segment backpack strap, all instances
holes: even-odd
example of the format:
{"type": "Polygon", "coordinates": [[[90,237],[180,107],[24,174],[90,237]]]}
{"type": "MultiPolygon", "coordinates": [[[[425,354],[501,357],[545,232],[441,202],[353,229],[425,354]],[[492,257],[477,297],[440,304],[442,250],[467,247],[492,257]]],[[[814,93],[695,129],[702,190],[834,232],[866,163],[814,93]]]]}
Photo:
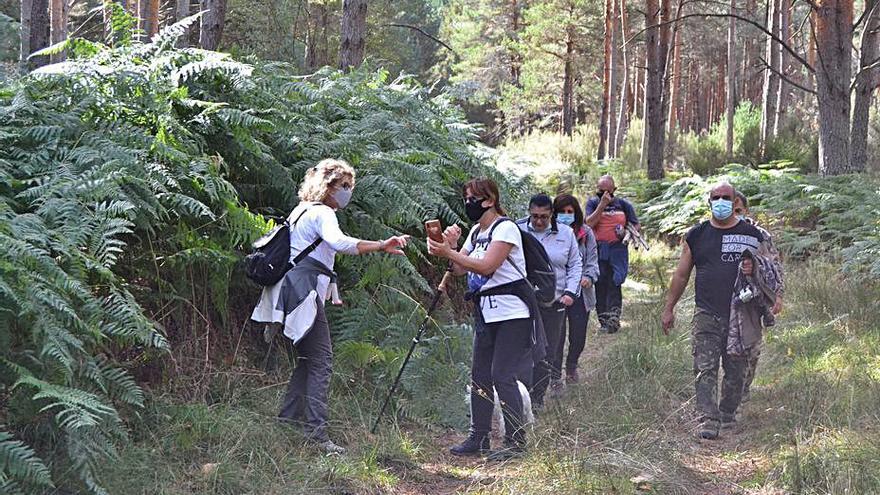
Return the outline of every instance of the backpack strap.
{"type": "MultiPolygon", "coordinates": [[[[293,260],[293,265],[297,265],[310,254],[322,243],[323,239],[319,236],[315,241],[300,252],[293,260]]],[[[293,222],[289,227],[291,230],[295,228],[296,225],[301,218],[309,209],[307,206],[296,218],[293,222]]]]}
{"type": "MultiPolygon", "coordinates": [[[[509,221],[513,222],[513,220],[508,217],[500,217],[491,225],[487,234],[488,242],[491,243],[492,235],[496,227],[500,224],[505,221],[509,221]]],[[[475,246],[477,239],[479,236],[480,229],[474,229],[471,235],[471,244],[475,246]]]]}
{"type": "MultiPolygon", "coordinates": [[[[488,237],[488,242],[491,243],[493,232],[502,222],[509,221],[516,224],[516,222],[508,217],[500,217],[491,225],[487,235],[488,237]]],[[[524,279],[527,279],[527,275],[517,266],[509,255],[505,259],[524,279]]],[[[471,244],[475,245],[478,237],[479,229],[475,229],[471,237],[471,244]]],[[[519,230],[518,224],[517,229],[519,230]]]]}

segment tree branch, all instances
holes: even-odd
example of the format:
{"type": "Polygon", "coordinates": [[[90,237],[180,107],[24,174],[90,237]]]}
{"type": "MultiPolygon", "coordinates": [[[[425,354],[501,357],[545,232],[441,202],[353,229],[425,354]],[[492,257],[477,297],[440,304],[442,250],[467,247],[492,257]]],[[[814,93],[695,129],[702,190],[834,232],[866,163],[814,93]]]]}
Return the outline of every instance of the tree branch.
{"type": "Polygon", "coordinates": [[[774,73],[793,86],[798,88],[805,92],[815,95],[817,95],[816,90],[808,88],[796,82],[791,79],[785,74],[779,71],[766,62],[763,57],[759,57],[759,59],[763,64],[765,68],[770,70],[774,73]]]}
{"type": "Polygon", "coordinates": [[[655,29],[662,26],[679,22],[684,21],[690,18],[733,18],[751,25],[758,29],[778,43],[806,68],[811,72],[816,72],[810,63],[776,35],[767,30],[764,26],[755,21],[736,14],[722,14],[700,13],[682,15],[679,19],[674,19],[669,21],[645,28],[631,36],[625,43],[629,43],[638,36],[651,29],[655,29]]]}
{"type": "Polygon", "coordinates": [[[387,24],[382,24],[383,27],[394,27],[405,28],[413,30],[432,40],[446,48],[452,52],[457,55],[454,49],[449,45],[443,41],[432,35],[428,33],[422,29],[416,26],[406,24],[394,23],[389,23],[387,24]]]}
{"type": "Polygon", "coordinates": [[[540,47],[538,49],[543,52],[549,55],[559,58],[559,59],[564,61],[565,60],[565,56],[552,51],[553,50],[548,50],[544,48],[540,47]]]}

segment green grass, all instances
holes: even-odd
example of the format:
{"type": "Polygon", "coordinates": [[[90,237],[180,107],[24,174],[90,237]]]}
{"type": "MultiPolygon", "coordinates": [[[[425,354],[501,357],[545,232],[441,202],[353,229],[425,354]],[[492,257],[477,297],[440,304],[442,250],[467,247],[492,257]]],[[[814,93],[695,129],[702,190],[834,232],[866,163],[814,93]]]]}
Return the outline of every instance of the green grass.
{"type": "MultiPolygon", "coordinates": [[[[717,493],[774,492],[810,494],[880,493],[880,409],[880,315],[872,311],[878,288],[844,278],[836,267],[818,261],[790,268],[786,310],[778,326],[769,331],[751,402],[744,407],[739,427],[715,443],[694,440],[693,386],[689,327],[692,293],[688,292],[680,305],[676,330],[668,338],[660,332],[659,319],[663,293],[655,284],[667,279],[676,251],[656,244],[650,252],[634,255],[633,284],[626,286],[625,329],[613,336],[589,336],[590,357],[583,360],[584,384],[569,388],[563,400],[551,402],[530,435],[531,449],[524,460],[498,465],[456,461],[443,453],[450,431],[433,424],[398,418],[383,427],[378,437],[366,433],[380,398],[375,391],[350,382],[358,375],[340,363],[331,396],[332,434],[350,449],[344,456],[325,456],[305,444],[301,435],[273,421],[287,371],[269,375],[239,373],[223,379],[213,404],[184,404],[170,395],[154,397],[121,460],[107,468],[109,493],[205,494],[212,493],[415,493],[433,489],[477,494],[535,493],[573,494],[638,493],[633,477],[648,479],[640,487],[649,493],[690,494],[715,489],[717,493]]],[[[452,405],[463,402],[463,393],[449,389],[444,397],[452,405]]]]}

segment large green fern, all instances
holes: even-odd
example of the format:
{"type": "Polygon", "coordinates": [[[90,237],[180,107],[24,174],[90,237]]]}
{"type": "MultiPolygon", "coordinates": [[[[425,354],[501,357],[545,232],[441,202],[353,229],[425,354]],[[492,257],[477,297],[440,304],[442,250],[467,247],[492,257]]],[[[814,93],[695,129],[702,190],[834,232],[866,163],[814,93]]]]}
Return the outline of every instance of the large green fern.
{"type": "MultiPolygon", "coordinates": [[[[254,238],[294,207],[299,182],[308,168],[327,156],[348,159],[357,170],[358,181],[352,205],[339,213],[342,229],[356,237],[373,239],[403,233],[421,237],[423,221],[439,217],[445,224],[462,223],[461,185],[471,176],[493,174],[475,145],[476,131],[450,102],[406,78],[390,79],[386,72],[366,67],[347,74],[328,69],[304,77],[288,64],[237,61],[228,55],[191,48],[175,49],[175,39],[199,18],[195,15],[165,29],[148,44],[132,43],[133,20],[117,4],[111,4],[111,32],[106,42],[71,39],[46,51],[67,50],[68,61],[42,68],[13,85],[0,87],[0,327],[0,415],[13,438],[0,437],[0,481],[6,491],[51,484],[101,494],[100,467],[126,433],[124,410],[143,404],[143,394],[127,371],[175,345],[183,363],[198,346],[199,359],[230,351],[237,336],[228,330],[231,319],[240,321],[259,293],[240,274],[239,261],[254,238]],[[52,472],[77,474],[50,478],[43,459],[52,459],[52,472]]],[[[418,302],[431,290],[424,274],[435,271],[422,243],[414,242],[408,257],[341,258],[337,265],[350,311],[331,313],[334,329],[347,344],[339,350],[369,377],[374,390],[385,390],[383,377],[393,373],[421,317],[418,302]]],[[[438,379],[433,398],[463,384],[463,331],[433,326],[417,357],[419,374],[411,370],[404,381],[405,391],[426,390],[432,369],[438,379]]],[[[411,413],[446,418],[441,401],[415,399],[407,393],[401,403],[411,413]]],[[[522,186],[497,176],[507,193],[523,194],[522,186]]]]}

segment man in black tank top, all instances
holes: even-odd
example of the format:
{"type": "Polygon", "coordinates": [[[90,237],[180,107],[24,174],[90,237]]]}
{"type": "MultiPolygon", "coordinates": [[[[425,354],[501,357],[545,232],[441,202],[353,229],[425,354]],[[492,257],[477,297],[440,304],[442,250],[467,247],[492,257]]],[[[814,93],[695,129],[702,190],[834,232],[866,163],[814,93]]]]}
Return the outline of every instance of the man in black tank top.
{"type": "Polygon", "coordinates": [[[711,189],[709,200],[713,217],[692,228],[686,235],[681,257],[671,282],[662,318],[664,333],[668,333],[675,321],[674,309],[687,285],[692,269],[696,266],[695,289],[695,307],[692,335],[697,410],[701,416],[699,436],[706,439],[717,438],[721,426],[734,425],[735,414],[741,399],[743,379],[747,359],[726,354],[731,301],[742,253],[746,248],[757,248],[764,238],[760,230],[733,215],[734,188],[729,183],[722,183],[711,189]],[[720,404],[716,398],[719,358],[724,369],[720,404]]]}

